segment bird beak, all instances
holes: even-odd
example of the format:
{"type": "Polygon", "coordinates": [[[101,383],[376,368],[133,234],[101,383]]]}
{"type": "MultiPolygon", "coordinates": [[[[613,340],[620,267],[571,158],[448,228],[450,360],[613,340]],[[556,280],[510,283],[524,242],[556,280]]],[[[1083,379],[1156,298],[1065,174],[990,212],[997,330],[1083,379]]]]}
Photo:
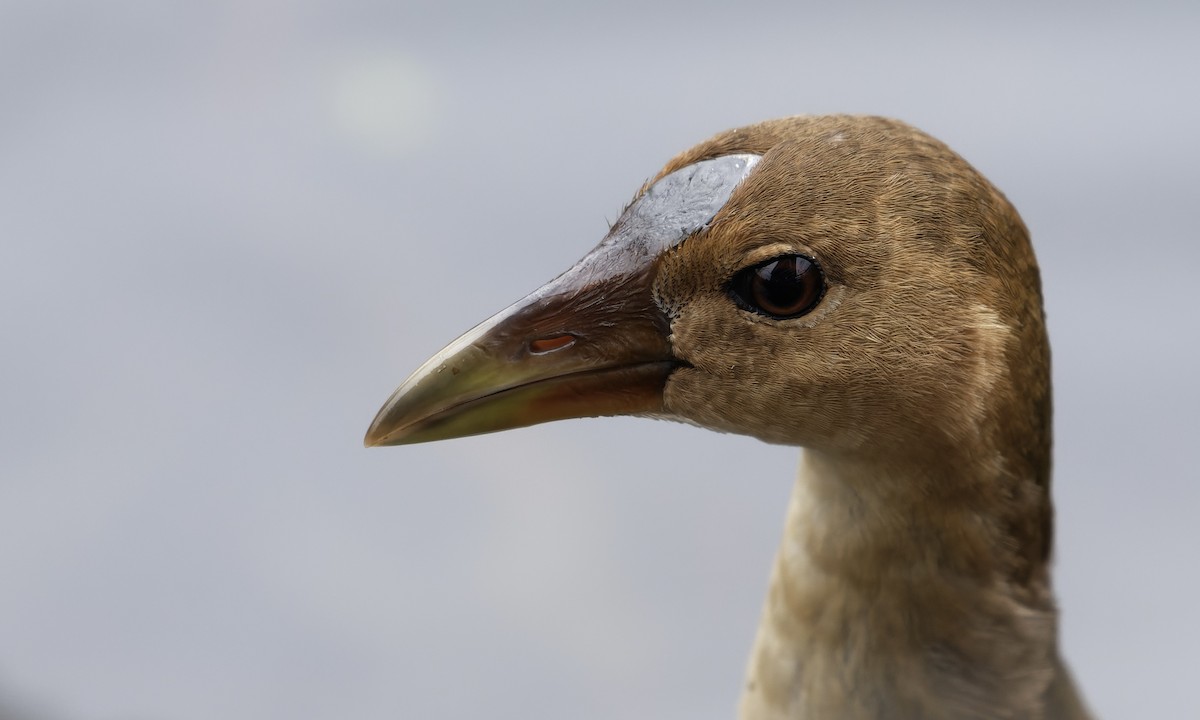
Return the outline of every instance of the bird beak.
{"type": "Polygon", "coordinates": [[[670,347],[670,322],[655,300],[652,286],[661,254],[706,227],[761,158],[756,155],[732,154],[692,163],[660,178],[627,207],[601,243],[567,272],[460,337],[424,364],[397,389],[376,416],[365,437],[366,446],[407,444],[485,433],[574,417],[662,413],[664,384],[676,363],[670,347]]]}
{"type": "Polygon", "coordinates": [[[376,416],[365,437],[365,446],[399,445],[480,434],[568,418],[655,413],[662,410],[662,390],[673,364],[669,340],[669,322],[653,300],[651,288],[654,266],[652,260],[634,268],[602,244],[568,272],[463,335],[426,362],[395,391],[376,416]]]}

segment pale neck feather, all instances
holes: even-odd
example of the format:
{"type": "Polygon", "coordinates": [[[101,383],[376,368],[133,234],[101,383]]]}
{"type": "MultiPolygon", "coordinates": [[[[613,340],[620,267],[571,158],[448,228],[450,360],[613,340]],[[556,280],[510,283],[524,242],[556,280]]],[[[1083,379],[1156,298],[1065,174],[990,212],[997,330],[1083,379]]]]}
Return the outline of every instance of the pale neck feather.
{"type": "Polygon", "coordinates": [[[766,604],[753,650],[739,716],[742,720],[920,718],[1085,718],[1057,654],[1056,612],[1045,566],[1015,580],[1008,557],[1022,554],[1001,511],[988,508],[987,496],[962,489],[1012,481],[999,461],[921,463],[839,457],[806,450],[789,506],[785,532],[775,563],[766,604]]]}

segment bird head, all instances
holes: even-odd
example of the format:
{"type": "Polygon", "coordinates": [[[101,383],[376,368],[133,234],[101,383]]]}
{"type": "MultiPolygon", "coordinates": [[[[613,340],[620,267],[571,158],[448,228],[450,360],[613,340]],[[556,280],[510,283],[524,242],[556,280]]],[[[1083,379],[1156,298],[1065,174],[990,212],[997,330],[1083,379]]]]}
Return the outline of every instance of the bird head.
{"type": "Polygon", "coordinates": [[[973,168],[943,144],[903,123],[869,116],[792,117],[728,131],[678,155],[642,188],[599,245],[563,274],[457,339],[411,375],[381,409],[365,437],[367,446],[411,443],[489,432],[571,417],[637,415],[675,419],[717,430],[834,452],[893,453],[966,443],[1044,428],[1014,427],[1048,415],[1048,365],[1037,268],[1022,221],[1005,198],[973,168]]]}

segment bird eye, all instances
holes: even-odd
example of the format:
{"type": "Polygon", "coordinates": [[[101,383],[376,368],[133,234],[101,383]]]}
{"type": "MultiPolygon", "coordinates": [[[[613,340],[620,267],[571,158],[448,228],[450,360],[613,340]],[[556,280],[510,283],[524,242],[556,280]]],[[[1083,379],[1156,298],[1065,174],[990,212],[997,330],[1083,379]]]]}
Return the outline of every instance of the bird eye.
{"type": "Polygon", "coordinates": [[[825,286],[823,273],[815,260],[801,255],[789,255],[775,258],[742,270],[733,279],[730,285],[730,293],[736,302],[745,309],[774,318],[783,319],[801,316],[811,311],[819,302],[824,294],[825,286]]]}

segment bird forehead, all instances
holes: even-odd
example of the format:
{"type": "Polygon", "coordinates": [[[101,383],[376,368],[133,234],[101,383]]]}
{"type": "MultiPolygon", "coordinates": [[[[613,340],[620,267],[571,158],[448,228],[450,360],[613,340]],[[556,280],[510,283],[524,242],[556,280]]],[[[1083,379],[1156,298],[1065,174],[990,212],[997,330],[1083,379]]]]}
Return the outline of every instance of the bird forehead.
{"type": "Polygon", "coordinates": [[[733,154],[702,161],[686,166],[663,177],[648,188],[646,192],[633,203],[618,223],[626,233],[647,245],[647,249],[656,253],[675,245],[708,224],[729,200],[734,190],[753,169],[762,157],[752,154],[733,154]]]}
{"type": "Polygon", "coordinates": [[[690,164],[661,178],[653,184],[625,210],[602,241],[573,267],[534,294],[544,296],[576,291],[600,280],[633,276],[647,269],[659,255],[708,225],[729,200],[735,190],[761,160],[761,156],[754,154],[730,154],[690,164]]]}
{"type": "Polygon", "coordinates": [[[761,156],[753,154],[730,154],[691,164],[660,178],[629,206],[613,226],[609,234],[593,252],[602,256],[621,256],[620,265],[640,264],[657,256],[706,226],[728,202],[734,191],[760,161],[761,156]]]}

